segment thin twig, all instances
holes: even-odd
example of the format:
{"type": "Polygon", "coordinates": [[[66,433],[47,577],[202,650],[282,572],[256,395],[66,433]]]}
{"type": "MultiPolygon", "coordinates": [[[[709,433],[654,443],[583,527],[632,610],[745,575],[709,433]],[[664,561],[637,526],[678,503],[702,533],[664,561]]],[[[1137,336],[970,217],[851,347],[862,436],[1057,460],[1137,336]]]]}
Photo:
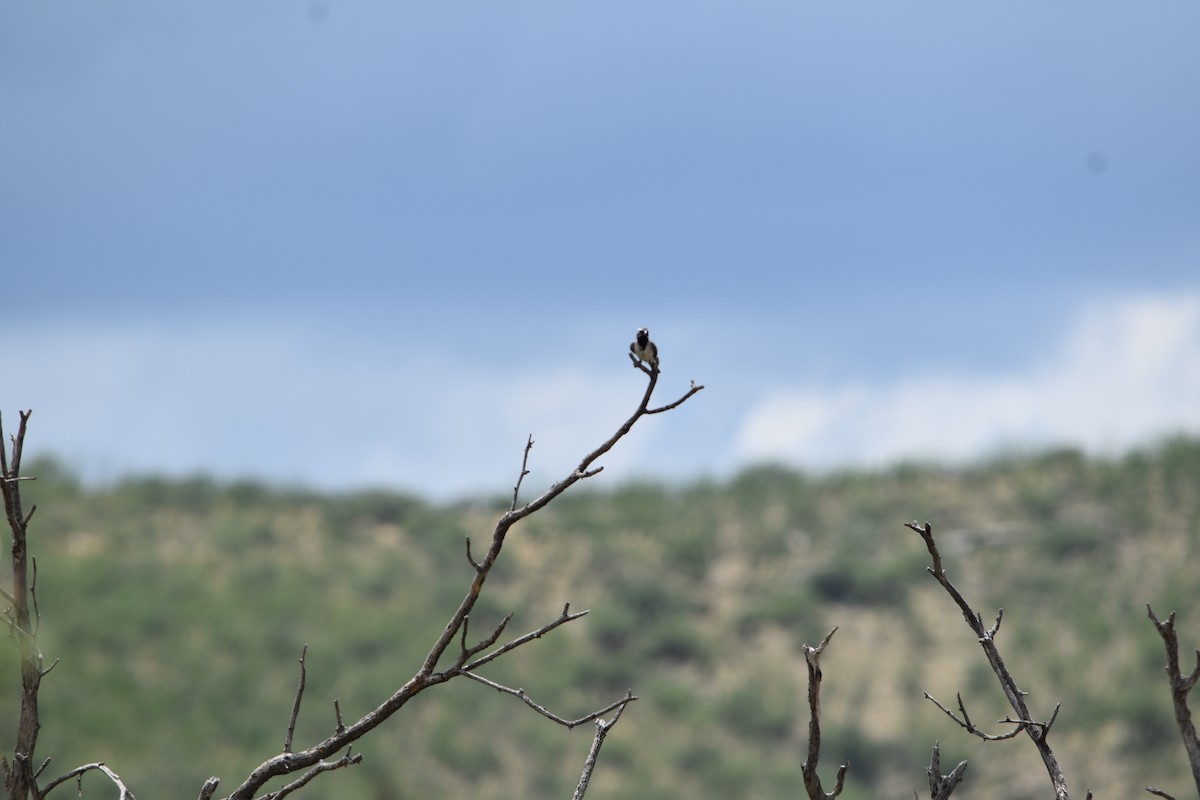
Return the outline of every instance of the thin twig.
{"type": "MultiPolygon", "coordinates": [[[[464,670],[472,671],[522,645],[541,637],[559,626],[580,618],[588,614],[588,610],[573,613],[569,613],[569,604],[565,604],[562,612],[559,617],[535,630],[514,639],[497,649],[476,660],[460,665],[464,670]]],[[[510,614],[502,624],[501,628],[497,629],[495,637],[486,646],[491,645],[511,616],[510,614]]],[[[484,647],[480,647],[473,650],[470,655],[480,651],[484,647]]]]}
{"type": "Polygon", "coordinates": [[[923,695],[969,733],[974,735],[985,741],[1000,741],[1013,738],[1023,730],[1028,723],[1009,720],[1005,720],[1001,722],[1014,722],[1017,726],[1013,731],[1000,735],[992,735],[986,734],[975,726],[971,721],[967,712],[960,693],[957,694],[958,704],[962,718],[957,716],[926,691],[923,695]]]}
{"type": "Polygon", "coordinates": [[[618,722],[629,702],[636,699],[630,690],[611,720],[596,719],[596,732],[583,769],[580,780],[573,796],[573,800],[583,800],[591,778],[600,750],[607,735],[618,722]]]}
{"type": "Polygon", "coordinates": [[[512,618],[511,613],[504,617],[490,635],[472,647],[466,647],[466,630],[469,617],[464,619],[464,630],[461,642],[461,654],[455,666],[460,666],[473,655],[493,645],[498,639],[512,618]]]}
{"type": "Polygon", "coordinates": [[[698,385],[692,380],[690,390],[676,401],[663,406],[645,411],[647,415],[662,413],[676,408],[696,393],[704,389],[704,385],[698,385]]]}
{"type": "Polygon", "coordinates": [[[352,754],[348,747],[346,754],[335,762],[320,761],[305,772],[297,779],[287,784],[276,791],[262,795],[258,800],[279,800],[298,790],[322,773],[361,763],[363,758],[362,754],[352,754]]]}
{"type": "Polygon", "coordinates": [[[532,437],[532,433],[528,437],[524,452],[521,470],[513,490],[513,496],[510,511],[515,510],[517,506],[520,487],[525,477],[529,474],[528,465],[529,455],[534,443],[532,437]]]}
{"type": "Polygon", "coordinates": [[[1057,800],[1068,800],[1069,792],[1065,776],[1052,749],[1047,742],[1048,733],[1057,716],[1058,707],[1047,723],[1034,722],[1025,701],[1026,693],[1020,690],[999,651],[994,638],[999,629],[1003,613],[1001,609],[991,630],[984,627],[981,614],[973,609],[949,579],[946,572],[929,523],[910,522],[905,526],[918,533],[925,542],[932,564],[928,571],[952,598],[975,635],[1012,709],[1017,712],[1016,718],[1005,721],[1018,726],[1010,736],[989,737],[976,730],[967,717],[960,695],[959,703],[964,719],[960,721],[942,705],[925,693],[935,704],[969,731],[986,740],[1010,738],[1023,730],[1033,742],[1047,771],[1057,800]]]}
{"type": "Polygon", "coordinates": [[[624,704],[639,698],[630,694],[623,698],[614,702],[603,708],[575,720],[569,720],[555,714],[544,706],[535,701],[521,688],[513,689],[486,678],[476,673],[461,669],[455,673],[471,679],[500,692],[519,698],[527,705],[541,715],[569,729],[593,720],[624,704]]]}
{"type": "Polygon", "coordinates": [[[32,633],[35,640],[40,630],[41,618],[37,592],[38,572],[38,564],[36,556],[30,556],[31,568],[30,593],[33,615],[32,621],[33,629],[32,633]]]}
{"type": "Polygon", "coordinates": [[[344,724],[340,707],[339,701],[335,699],[334,701],[334,705],[336,724],[335,730],[339,735],[345,732],[346,728],[344,724]]]}
{"type": "Polygon", "coordinates": [[[86,772],[94,770],[101,772],[107,776],[119,790],[119,800],[135,800],[133,793],[128,789],[119,776],[102,762],[96,762],[77,767],[64,775],[57,778],[49,783],[41,792],[42,796],[46,795],[59,785],[73,778],[79,781],[86,772]]]}
{"type": "Polygon", "coordinates": [[[482,565],[473,558],[471,550],[471,541],[469,536],[465,537],[466,556],[469,562],[477,573],[482,569],[482,565]]]}
{"type": "Polygon", "coordinates": [[[295,728],[306,683],[306,662],[307,644],[304,644],[299,660],[300,672],[298,685],[290,715],[283,751],[285,753],[291,753],[295,728]]]}

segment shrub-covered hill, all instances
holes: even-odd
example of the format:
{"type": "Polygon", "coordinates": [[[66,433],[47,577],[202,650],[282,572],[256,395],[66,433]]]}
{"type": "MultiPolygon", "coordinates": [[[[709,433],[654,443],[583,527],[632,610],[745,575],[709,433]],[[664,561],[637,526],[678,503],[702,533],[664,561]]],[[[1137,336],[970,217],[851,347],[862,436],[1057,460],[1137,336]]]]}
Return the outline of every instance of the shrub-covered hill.
{"type": "MultiPolygon", "coordinates": [[[[553,620],[565,602],[592,613],[482,671],[567,717],[580,716],[633,690],[638,696],[606,743],[588,798],[778,798],[799,796],[807,717],[803,646],[840,627],[822,658],[826,781],[849,759],[847,798],[906,798],[925,785],[930,747],[938,739],[946,766],[969,759],[963,797],[1047,797],[1049,782],[1028,740],[987,743],[969,737],[922,696],[926,690],[950,706],[960,690],[976,723],[989,725],[1010,712],[959,610],[927,574],[924,543],[901,523],[914,519],[932,522],[952,581],[985,616],[1005,608],[999,643],[1036,715],[1063,704],[1051,739],[1078,796],[1134,797],[1149,783],[1189,795],[1190,780],[1163,673],[1164,652],[1144,607],[1177,612],[1183,652],[1200,647],[1200,441],[1180,439],[1114,460],[1092,460],[1070,450],[1008,458],[954,471],[917,465],[816,477],[777,467],[754,468],[725,483],[604,485],[602,476],[513,529],[471,627],[481,633],[511,611],[513,634],[553,620]]],[[[26,504],[37,502],[30,547],[37,557],[42,650],[57,665],[43,683],[43,731],[37,758],[54,757],[47,775],[90,761],[105,760],[142,798],[194,798],[208,775],[221,776],[226,791],[282,745],[298,674],[297,657],[307,643],[308,686],[295,740],[303,747],[329,733],[337,699],[346,719],[356,719],[413,674],[471,577],[463,537],[486,542],[503,501],[441,507],[398,493],[327,495],[242,483],[143,478],[100,489],[83,489],[62,466],[43,461],[24,470],[40,479],[25,485],[26,504]]],[[[536,715],[514,698],[462,680],[429,690],[361,744],[364,764],[319,778],[302,793],[307,798],[563,798],[572,792],[593,734],[589,724],[569,732],[536,715]]],[[[14,646],[0,648],[0,746],[10,753],[18,699],[14,646]]],[[[87,778],[85,796],[109,796],[100,778],[87,778]]]]}

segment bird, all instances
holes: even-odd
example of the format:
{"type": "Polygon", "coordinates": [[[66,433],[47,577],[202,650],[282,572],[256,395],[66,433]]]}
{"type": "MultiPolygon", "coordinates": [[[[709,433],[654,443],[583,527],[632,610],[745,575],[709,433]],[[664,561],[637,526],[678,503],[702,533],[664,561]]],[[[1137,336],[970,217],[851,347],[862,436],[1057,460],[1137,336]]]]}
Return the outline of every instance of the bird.
{"type": "Polygon", "coordinates": [[[652,368],[657,369],[659,364],[658,353],[657,347],[649,338],[648,328],[638,328],[635,341],[630,346],[630,350],[634,357],[639,360],[648,363],[652,368]]]}

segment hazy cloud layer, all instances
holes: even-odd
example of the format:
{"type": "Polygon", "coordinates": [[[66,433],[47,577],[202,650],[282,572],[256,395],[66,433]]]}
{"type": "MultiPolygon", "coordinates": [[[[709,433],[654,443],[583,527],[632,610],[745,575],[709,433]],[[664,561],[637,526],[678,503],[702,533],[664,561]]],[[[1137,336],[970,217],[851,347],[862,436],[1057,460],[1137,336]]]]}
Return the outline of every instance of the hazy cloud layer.
{"type": "MultiPolygon", "coordinates": [[[[639,400],[645,378],[626,363],[623,339],[610,347],[589,345],[576,364],[561,357],[496,361],[466,346],[406,348],[404,337],[347,342],[305,324],[260,319],[142,327],[62,329],[35,333],[9,366],[23,381],[6,392],[6,421],[13,424],[12,401],[36,410],[30,450],[61,454],[92,479],[109,480],[130,471],[207,472],[223,477],[250,476],[329,487],[380,485],[420,490],[440,497],[505,489],[516,477],[526,436],[535,437],[530,491],[560,478],[621,423],[639,400]]],[[[1200,432],[1200,294],[1139,299],[1086,308],[1062,341],[1052,342],[1020,369],[996,373],[926,372],[878,382],[825,383],[765,391],[758,377],[774,374],[768,360],[730,359],[717,343],[727,332],[692,329],[674,342],[658,399],[664,403],[685,391],[691,374],[709,388],[673,415],[648,419],[605,460],[607,483],[645,474],[679,477],[725,474],[749,462],[772,458],[811,467],[884,463],[905,458],[969,459],[1003,448],[1065,443],[1112,452],[1172,431],[1200,432]]]]}
{"type": "Polygon", "coordinates": [[[877,464],[906,458],[965,459],[1005,448],[1069,444],[1095,451],[1115,451],[1173,431],[1200,432],[1200,295],[1186,295],[1172,298],[1147,298],[1089,308],[1079,317],[1064,341],[1046,343],[1044,352],[1020,370],[1002,374],[912,375],[891,383],[804,387],[773,392],[750,408],[737,437],[738,460],[778,459],[810,465],[877,464]]]}

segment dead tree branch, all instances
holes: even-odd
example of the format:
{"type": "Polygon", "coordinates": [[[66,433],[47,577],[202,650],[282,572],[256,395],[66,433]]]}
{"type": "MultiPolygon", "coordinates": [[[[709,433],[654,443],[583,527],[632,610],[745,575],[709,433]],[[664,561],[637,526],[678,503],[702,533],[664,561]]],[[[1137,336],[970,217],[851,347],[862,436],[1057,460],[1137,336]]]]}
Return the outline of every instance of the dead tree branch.
{"type": "Polygon", "coordinates": [[[460,668],[464,671],[470,672],[487,663],[528,642],[539,638],[557,627],[589,614],[587,610],[574,613],[569,612],[569,603],[564,605],[561,615],[553,621],[507,643],[499,648],[467,664],[465,660],[495,643],[511,616],[507,617],[490,637],[473,648],[464,648],[459,661],[453,669],[460,668]]]}
{"type": "Polygon", "coordinates": [[[622,708],[630,702],[639,699],[630,693],[625,697],[612,703],[605,707],[575,720],[568,720],[555,714],[540,704],[531,699],[524,689],[514,689],[503,685],[481,676],[465,670],[458,670],[456,674],[476,681],[500,692],[517,697],[539,714],[567,728],[572,729],[582,724],[596,719],[618,707],[622,708]]]}
{"type": "Polygon", "coordinates": [[[905,526],[920,534],[925,543],[933,563],[927,570],[953,599],[976,637],[1011,706],[1016,713],[1016,718],[1002,721],[1018,726],[1009,736],[988,737],[977,730],[970,723],[960,697],[959,704],[964,719],[959,719],[938,702],[932,701],[966,730],[986,740],[1010,738],[1023,730],[1034,744],[1050,777],[1056,800],[1069,800],[1069,791],[1065,777],[1054,753],[1047,741],[1048,734],[1057,716],[1057,707],[1049,721],[1043,723],[1034,721],[1025,701],[1026,693],[1020,690],[1002,657],[995,642],[1003,614],[1001,609],[992,628],[984,628],[982,615],[974,610],[948,578],[929,523],[921,524],[912,521],[905,526]]]}
{"type": "Polygon", "coordinates": [[[349,747],[346,754],[336,761],[331,762],[321,761],[311,767],[298,778],[274,792],[270,792],[260,797],[259,800],[279,800],[300,789],[320,774],[360,763],[363,758],[362,754],[353,754],[349,747]]]}
{"type": "Polygon", "coordinates": [[[11,762],[6,754],[0,761],[6,793],[10,800],[25,800],[30,797],[39,798],[44,794],[37,786],[38,771],[34,767],[34,753],[40,729],[39,704],[38,696],[41,679],[48,671],[43,668],[43,658],[37,643],[37,633],[40,622],[36,598],[36,566],[31,581],[27,543],[28,526],[37,506],[33,506],[27,514],[23,511],[20,484],[28,477],[20,475],[23,446],[31,411],[20,411],[17,433],[10,438],[11,458],[0,418],[0,490],[11,536],[12,589],[4,591],[5,599],[10,605],[4,615],[19,649],[21,684],[21,698],[15,742],[11,762]]]}
{"type": "Polygon", "coordinates": [[[197,800],[211,800],[219,784],[219,778],[213,776],[206,780],[205,784],[203,785],[199,794],[197,800]]]}
{"type": "Polygon", "coordinates": [[[964,777],[968,762],[964,760],[959,762],[950,772],[944,775],[940,773],[940,743],[934,742],[930,764],[927,771],[929,782],[931,800],[948,800],[954,790],[964,777]]]}
{"type": "Polygon", "coordinates": [[[530,433],[525,448],[522,463],[521,471],[513,489],[513,498],[510,507],[510,511],[515,511],[518,501],[519,493],[521,485],[525,477],[529,474],[528,463],[529,455],[534,443],[534,441],[530,433]]]}
{"type": "MultiPolygon", "coordinates": [[[[960,693],[956,694],[961,717],[957,716],[926,691],[923,695],[954,721],[970,733],[985,741],[999,741],[1013,738],[1026,728],[1026,723],[1018,723],[1016,728],[1008,733],[996,735],[989,735],[977,728],[972,722],[966,710],[960,693]]],[[[1003,722],[1011,722],[1010,719],[1003,722]]]]}
{"type": "Polygon", "coordinates": [[[40,796],[44,796],[61,784],[75,777],[79,789],[79,795],[82,796],[81,780],[84,773],[94,770],[101,772],[106,775],[119,790],[118,800],[135,800],[133,793],[129,790],[117,774],[106,766],[103,762],[96,762],[78,767],[49,783],[42,792],[40,796]]]}
{"type": "Polygon", "coordinates": [[[305,661],[308,645],[304,645],[299,659],[300,671],[299,681],[288,724],[283,753],[291,753],[295,728],[306,683],[306,666],[305,661]]]}
{"type": "MultiPolygon", "coordinates": [[[[307,775],[334,754],[344,749],[381,724],[422,691],[451,679],[464,676],[519,697],[536,709],[540,708],[520,691],[496,684],[474,673],[477,668],[565,623],[578,618],[582,614],[570,614],[566,606],[559,618],[531,633],[510,642],[493,652],[471,661],[474,656],[491,646],[499,638],[506,619],[485,642],[473,647],[466,646],[466,631],[473,608],[513,526],[543,508],[580,480],[596,475],[604,468],[594,464],[620,441],[643,416],[677,407],[703,388],[693,383],[688,392],[671,404],[652,410],[648,407],[660,374],[657,368],[645,371],[649,377],[642,399],[633,412],[610,437],[585,456],[565,478],[553,484],[539,496],[522,506],[517,506],[520,489],[528,470],[528,458],[533,443],[532,436],[526,443],[521,471],[513,490],[513,503],[496,523],[488,550],[477,561],[467,541],[467,556],[474,573],[467,591],[415,674],[389,697],[352,724],[341,725],[324,740],[300,752],[282,752],[268,759],[255,768],[229,796],[229,800],[255,800],[263,786],[273,779],[299,772],[307,775]],[[460,651],[451,664],[439,672],[438,665],[455,638],[460,640],[460,651]]],[[[615,708],[624,708],[634,697],[630,695],[573,724],[592,719],[615,708]]],[[[562,725],[571,722],[558,717],[562,725]]]]}
{"type": "Polygon", "coordinates": [[[629,702],[636,699],[630,691],[623,700],[618,702],[617,712],[611,720],[596,719],[596,732],[583,769],[580,780],[573,796],[573,800],[583,800],[593,772],[600,750],[607,735],[619,720],[629,702]]]}
{"type": "MultiPolygon", "coordinates": [[[[1175,628],[1176,613],[1172,611],[1165,621],[1159,621],[1151,606],[1147,604],[1148,615],[1163,640],[1167,658],[1165,669],[1168,676],[1177,725],[1181,734],[1197,790],[1200,791],[1200,742],[1187,700],[1188,696],[1200,678],[1200,650],[1196,651],[1195,665],[1190,673],[1186,676],[1181,673],[1178,638],[1175,628]]],[[[1148,788],[1147,791],[1158,792],[1148,788]]]]}
{"type": "Polygon", "coordinates": [[[836,776],[834,789],[826,794],[818,773],[818,767],[821,743],[820,710],[820,686],[822,679],[822,673],[819,662],[822,652],[838,629],[836,625],[817,646],[805,644],[802,649],[805,656],[808,672],[808,699],[810,711],[809,736],[806,761],[801,764],[804,785],[810,800],[832,800],[842,792],[849,763],[843,763],[839,768],[836,776]]]}

